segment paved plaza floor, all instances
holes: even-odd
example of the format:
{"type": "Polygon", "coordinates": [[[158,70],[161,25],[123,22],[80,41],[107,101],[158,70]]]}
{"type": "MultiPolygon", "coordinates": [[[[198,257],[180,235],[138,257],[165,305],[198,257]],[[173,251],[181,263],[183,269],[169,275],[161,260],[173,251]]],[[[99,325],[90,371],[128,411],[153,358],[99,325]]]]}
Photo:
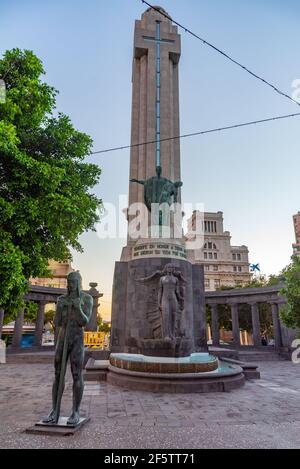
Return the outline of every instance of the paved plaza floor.
{"type": "MultiPolygon", "coordinates": [[[[243,388],[229,393],[195,394],[159,394],[129,391],[111,386],[105,383],[91,382],[86,384],[82,406],[82,415],[91,416],[91,421],[79,432],[73,436],[61,437],[32,435],[24,433],[25,429],[31,426],[48,413],[51,407],[51,390],[53,375],[53,366],[46,364],[15,364],[0,365],[0,448],[132,448],[155,449],[230,448],[300,448],[300,366],[288,361],[260,363],[261,380],[248,381],[243,388]]],[[[69,371],[62,407],[62,415],[69,415],[71,410],[72,390],[72,379],[69,371]]]]}

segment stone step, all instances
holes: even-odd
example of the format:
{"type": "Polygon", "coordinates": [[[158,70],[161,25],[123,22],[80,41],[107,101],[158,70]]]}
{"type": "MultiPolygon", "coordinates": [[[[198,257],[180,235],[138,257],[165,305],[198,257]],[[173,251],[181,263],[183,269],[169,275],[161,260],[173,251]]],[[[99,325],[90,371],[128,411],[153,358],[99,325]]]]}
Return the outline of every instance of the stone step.
{"type": "Polygon", "coordinates": [[[239,355],[239,360],[247,362],[266,361],[281,361],[285,360],[276,352],[272,351],[261,352],[256,351],[252,352],[239,352],[238,357],[239,355]]]}
{"type": "Polygon", "coordinates": [[[48,352],[44,353],[16,353],[18,354],[11,353],[7,353],[6,358],[7,365],[8,364],[43,364],[53,364],[54,360],[54,352],[48,352]]]}
{"type": "Polygon", "coordinates": [[[89,358],[87,363],[85,367],[84,378],[85,381],[106,381],[107,374],[109,365],[110,364],[109,360],[96,360],[93,358],[89,358]]]}

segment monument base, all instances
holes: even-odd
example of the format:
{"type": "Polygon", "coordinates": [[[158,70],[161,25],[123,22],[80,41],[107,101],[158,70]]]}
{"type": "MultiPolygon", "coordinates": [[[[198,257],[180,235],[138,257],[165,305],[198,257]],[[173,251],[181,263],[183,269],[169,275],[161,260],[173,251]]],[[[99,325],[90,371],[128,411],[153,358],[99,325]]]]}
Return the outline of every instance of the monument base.
{"type": "Polygon", "coordinates": [[[84,418],[80,418],[79,423],[75,425],[71,425],[67,424],[68,417],[60,417],[57,424],[45,423],[42,421],[40,421],[33,426],[24,431],[29,434],[33,434],[61,436],[67,436],[75,434],[78,431],[87,423],[90,421],[90,417],[84,418]]]}
{"type": "Polygon", "coordinates": [[[156,339],[145,339],[140,341],[141,347],[141,353],[146,356],[169,357],[182,357],[190,355],[194,350],[194,343],[192,339],[182,338],[178,338],[174,340],[156,339]]]}
{"type": "MultiPolygon", "coordinates": [[[[149,254],[149,250],[139,251],[139,258],[125,262],[116,262],[113,286],[112,313],[111,351],[155,356],[176,357],[187,356],[194,352],[202,352],[207,351],[206,320],[205,308],[204,277],[203,266],[192,264],[184,258],[176,257],[142,257],[149,254]],[[183,298],[183,302],[177,312],[176,322],[177,326],[177,339],[164,339],[162,328],[162,314],[158,306],[159,281],[167,265],[172,265],[178,276],[179,288],[183,298]]],[[[173,256],[179,252],[175,249],[176,245],[170,243],[168,253],[172,252],[173,256]]]]}

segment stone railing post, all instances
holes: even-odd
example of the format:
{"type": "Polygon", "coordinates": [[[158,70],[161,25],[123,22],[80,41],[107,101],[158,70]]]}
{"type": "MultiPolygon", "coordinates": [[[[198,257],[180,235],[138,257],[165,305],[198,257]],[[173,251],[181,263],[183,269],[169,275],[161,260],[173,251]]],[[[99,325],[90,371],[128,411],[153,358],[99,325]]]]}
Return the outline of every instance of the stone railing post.
{"type": "Polygon", "coordinates": [[[98,284],[93,282],[89,284],[91,288],[88,292],[93,298],[93,307],[91,319],[85,328],[86,331],[90,331],[92,332],[97,331],[97,316],[99,304],[99,299],[103,296],[96,288],[98,284]]]}

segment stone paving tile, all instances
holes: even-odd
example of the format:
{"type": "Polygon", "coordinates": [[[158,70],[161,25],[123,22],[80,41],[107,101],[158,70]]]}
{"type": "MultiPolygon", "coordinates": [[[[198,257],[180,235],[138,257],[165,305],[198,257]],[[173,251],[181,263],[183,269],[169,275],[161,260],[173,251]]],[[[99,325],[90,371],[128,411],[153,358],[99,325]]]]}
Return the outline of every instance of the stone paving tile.
{"type": "MultiPolygon", "coordinates": [[[[80,433],[66,439],[26,435],[23,431],[46,415],[51,407],[51,392],[53,376],[53,366],[44,364],[0,365],[0,448],[54,447],[137,448],[219,448],[223,447],[244,448],[300,448],[300,365],[295,365],[289,362],[260,363],[262,380],[248,381],[243,388],[229,393],[195,394],[184,394],[172,395],[136,392],[113,387],[104,382],[89,382],[86,386],[82,403],[82,415],[91,415],[91,421],[80,433]]],[[[68,369],[62,408],[62,415],[70,415],[72,403],[72,377],[68,369]]]]}

